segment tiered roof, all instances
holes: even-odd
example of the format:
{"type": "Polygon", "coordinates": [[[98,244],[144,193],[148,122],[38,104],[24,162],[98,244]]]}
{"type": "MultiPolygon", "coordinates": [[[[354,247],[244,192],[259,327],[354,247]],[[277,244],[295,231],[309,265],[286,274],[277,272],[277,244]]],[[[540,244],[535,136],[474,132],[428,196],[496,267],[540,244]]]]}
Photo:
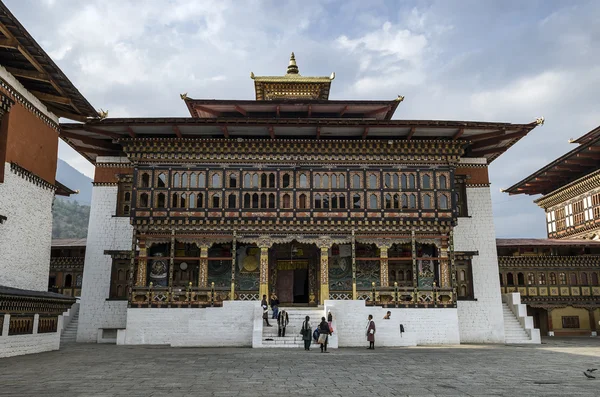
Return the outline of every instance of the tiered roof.
{"type": "Polygon", "coordinates": [[[463,143],[466,157],[486,158],[488,163],[492,161],[541,123],[543,118],[527,124],[518,124],[487,122],[423,120],[392,120],[393,114],[404,97],[383,101],[328,100],[329,90],[334,74],[329,77],[304,77],[299,74],[293,53],[285,76],[261,77],[252,75],[256,90],[256,100],[213,100],[193,99],[184,94],[180,95],[192,116],[188,118],[129,118],[90,120],[83,124],[71,123],[61,124],[61,137],[94,164],[96,156],[120,156],[123,152],[120,140],[126,138],[231,139],[335,139],[356,140],[375,139],[398,140],[436,140],[457,141],[463,143]],[[315,84],[316,89],[307,94],[305,84],[315,84]]]}
{"type": "Polygon", "coordinates": [[[504,191],[510,194],[526,194],[530,195],[539,194],[545,195],[570,184],[592,173],[598,172],[600,167],[600,126],[587,133],[578,139],[570,141],[579,145],[575,148],[504,191]]]}

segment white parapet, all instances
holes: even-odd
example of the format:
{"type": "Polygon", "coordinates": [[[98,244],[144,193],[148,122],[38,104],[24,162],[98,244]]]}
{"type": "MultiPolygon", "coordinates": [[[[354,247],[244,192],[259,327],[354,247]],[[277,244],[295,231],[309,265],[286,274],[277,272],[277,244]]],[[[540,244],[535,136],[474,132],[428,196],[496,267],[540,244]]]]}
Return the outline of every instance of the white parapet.
{"type": "Polygon", "coordinates": [[[129,345],[136,344],[165,345],[180,347],[184,346],[207,347],[253,347],[255,320],[261,314],[260,303],[247,301],[223,301],[223,307],[207,308],[131,308],[127,310],[127,322],[125,331],[119,331],[116,343],[129,345]]]}
{"type": "Polygon", "coordinates": [[[327,300],[325,304],[325,312],[331,311],[333,318],[333,324],[334,332],[330,340],[330,347],[347,347],[368,346],[366,339],[366,328],[368,315],[372,315],[376,325],[375,342],[376,346],[384,346],[388,347],[401,346],[460,344],[457,309],[451,308],[396,308],[366,307],[364,300],[349,301],[327,300]],[[392,313],[389,320],[382,319],[388,310],[392,313]],[[404,327],[404,333],[400,333],[400,324],[404,327]]]}
{"type": "Polygon", "coordinates": [[[0,358],[59,350],[60,346],[60,338],[63,327],[63,315],[58,316],[56,332],[38,333],[39,321],[39,314],[34,314],[33,329],[32,334],[16,335],[9,335],[10,315],[4,314],[3,328],[0,333],[0,358]]]}
{"type": "Polygon", "coordinates": [[[467,200],[469,217],[460,217],[454,230],[454,251],[475,251],[479,253],[473,257],[472,264],[474,300],[458,302],[458,314],[461,343],[505,343],[503,311],[500,290],[495,233],[493,219],[491,196],[489,187],[467,188],[467,200]]]}

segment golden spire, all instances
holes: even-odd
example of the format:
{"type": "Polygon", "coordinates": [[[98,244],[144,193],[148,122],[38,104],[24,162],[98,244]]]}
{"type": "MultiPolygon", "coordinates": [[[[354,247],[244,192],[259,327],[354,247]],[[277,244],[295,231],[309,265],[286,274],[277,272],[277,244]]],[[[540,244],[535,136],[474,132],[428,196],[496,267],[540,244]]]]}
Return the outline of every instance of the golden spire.
{"type": "Polygon", "coordinates": [[[299,71],[296,62],[294,53],[292,52],[287,70],[287,74],[299,74],[299,71]]]}

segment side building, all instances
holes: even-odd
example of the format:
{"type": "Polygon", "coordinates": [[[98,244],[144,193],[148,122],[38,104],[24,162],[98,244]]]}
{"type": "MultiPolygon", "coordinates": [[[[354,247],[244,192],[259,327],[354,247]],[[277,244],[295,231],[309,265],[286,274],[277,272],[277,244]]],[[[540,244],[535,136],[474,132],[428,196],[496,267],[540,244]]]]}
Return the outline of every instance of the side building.
{"type": "Polygon", "coordinates": [[[501,293],[520,292],[521,301],[527,305],[528,314],[533,317],[535,328],[539,328],[542,335],[555,336],[573,336],[577,335],[596,336],[600,317],[600,241],[571,239],[567,240],[547,239],[497,239],[498,259],[500,274],[501,293]]]}
{"type": "Polygon", "coordinates": [[[293,53],[285,76],[252,76],[256,100],[220,100],[194,99],[181,95],[192,117],[107,119],[61,124],[61,135],[96,166],[77,341],[192,345],[254,345],[253,332],[262,330],[258,300],[276,293],[283,303],[331,309],[337,323],[339,346],[358,345],[364,318],[372,310],[399,310],[391,324],[404,318],[418,345],[462,342],[503,343],[505,338],[488,172],[488,164],[543,122],[542,118],[527,124],[391,119],[403,98],[384,101],[358,100],[328,100],[333,77],[300,76],[293,53]],[[197,329],[207,326],[213,331],[199,336],[197,329]]]}
{"type": "Polygon", "coordinates": [[[86,242],[85,238],[66,238],[62,239],[52,239],[50,263],[50,271],[48,283],[48,291],[55,292],[65,295],[75,297],[80,297],[83,278],[84,265],[86,242]]]}
{"type": "Polygon", "coordinates": [[[0,118],[0,353],[1,357],[58,349],[62,315],[74,302],[73,298],[47,291],[48,287],[52,224],[52,206],[55,195],[69,195],[75,193],[55,180],[59,138],[59,116],[74,120],[86,120],[88,116],[98,117],[93,108],[5,6],[0,2],[0,118]]]}
{"type": "Polygon", "coordinates": [[[543,195],[534,202],[544,209],[548,240],[510,240],[499,243],[499,249],[504,251],[499,260],[505,289],[517,288],[540,325],[541,332],[550,335],[595,335],[599,324],[600,290],[597,279],[600,275],[600,178],[600,126],[579,138],[570,142],[577,145],[574,149],[543,167],[506,190],[510,194],[543,195]],[[514,255],[517,251],[525,254],[514,255]]]}

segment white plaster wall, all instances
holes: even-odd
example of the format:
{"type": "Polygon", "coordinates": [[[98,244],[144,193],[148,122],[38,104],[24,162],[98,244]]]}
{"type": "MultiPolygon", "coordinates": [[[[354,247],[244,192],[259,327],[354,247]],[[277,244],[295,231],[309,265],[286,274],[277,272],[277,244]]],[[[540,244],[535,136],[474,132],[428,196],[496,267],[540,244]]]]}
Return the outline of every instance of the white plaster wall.
{"type": "Polygon", "coordinates": [[[52,206],[54,195],[52,190],[38,186],[34,183],[12,172],[9,163],[5,163],[4,176],[4,183],[0,183],[0,214],[9,218],[0,227],[0,285],[24,289],[46,291],[48,286],[52,224],[52,206]]]}
{"type": "Polygon", "coordinates": [[[57,332],[37,334],[39,319],[37,313],[34,321],[33,334],[25,335],[8,335],[10,315],[5,315],[4,321],[4,325],[0,339],[0,358],[37,353],[48,351],[59,350],[60,344],[60,337],[63,326],[63,317],[59,315],[57,328],[57,332]]]}
{"type": "Polygon", "coordinates": [[[478,251],[479,255],[473,257],[472,265],[473,275],[473,284],[475,301],[458,301],[458,314],[461,343],[504,343],[504,324],[499,279],[499,274],[490,189],[489,187],[477,187],[475,188],[467,188],[467,199],[468,211],[470,218],[464,217],[458,218],[458,223],[454,230],[454,250],[459,251],[478,251]]]}
{"type": "Polygon", "coordinates": [[[442,344],[460,344],[457,309],[451,308],[398,308],[366,307],[364,301],[348,301],[326,300],[325,305],[325,312],[332,311],[334,332],[331,342],[333,347],[342,347],[369,346],[366,337],[366,327],[369,314],[373,315],[376,327],[375,346],[437,345],[442,344]],[[387,310],[392,312],[391,320],[382,320],[387,310]],[[399,327],[400,323],[404,325],[405,334],[400,335],[399,327]]]}
{"type": "Polygon", "coordinates": [[[149,344],[156,345],[213,347],[218,346],[241,347],[252,347],[255,312],[259,313],[260,302],[236,301],[223,301],[223,307],[198,309],[194,308],[131,308],[127,310],[127,325],[124,337],[121,330],[117,339],[119,344],[149,344]]]}
{"type": "Polygon", "coordinates": [[[107,301],[109,296],[112,261],[111,256],[103,254],[107,250],[131,250],[133,228],[128,217],[115,217],[117,201],[117,186],[94,186],[92,190],[92,200],[88,230],[87,242],[80,308],[77,338],[77,342],[93,342],[97,341],[98,330],[103,328],[114,329],[125,328],[126,324],[127,306],[127,301],[107,301]]]}

